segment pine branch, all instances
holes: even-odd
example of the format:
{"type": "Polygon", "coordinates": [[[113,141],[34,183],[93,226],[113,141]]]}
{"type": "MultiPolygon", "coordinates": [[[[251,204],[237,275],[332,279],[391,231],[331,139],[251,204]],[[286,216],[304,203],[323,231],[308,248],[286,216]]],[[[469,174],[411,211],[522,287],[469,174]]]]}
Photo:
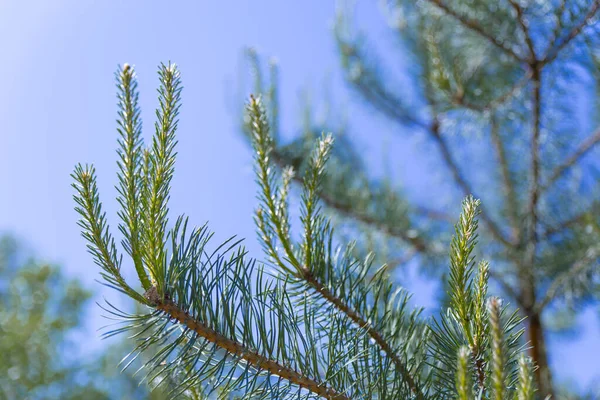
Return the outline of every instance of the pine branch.
{"type": "Polygon", "coordinates": [[[571,155],[566,158],[563,162],[554,169],[544,185],[540,188],[540,192],[543,192],[547,190],[575,165],[577,164],[579,160],[585,156],[590,151],[596,147],[600,142],[600,128],[597,128],[592,135],[587,138],[581,143],[579,145],[571,155]]]}
{"type": "Polygon", "coordinates": [[[590,247],[586,252],[583,258],[577,261],[569,267],[569,269],[563,272],[553,280],[542,299],[539,299],[535,307],[535,313],[541,313],[560,293],[560,292],[567,283],[578,275],[591,268],[598,265],[597,260],[600,255],[600,251],[595,247],[590,247]]]}
{"type": "MultiPolygon", "coordinates": [[[[137,347],[124,360],[125,368],[144,352],[152,354],[144,365],[149,382],[175,382],[169,396],[204,394],[208,397],[366,399],[438,398],[457,393],[462,399],[486,398],[490,382],[494,383],[497,398],[529,393],[525,364],[517,388],[515,355],[520,351],[516,312],[503,321],[503,311],[496,300],[490,329],[485,315],[489,265],[481,261],[473,278],[479,200],[466,198],[451,249],[450,292],[451,308],[431,329],[419,319],[419,310],[407,312],[409,295],[392,285],[384,265],[373,274],[372,259],[356,260],[351,244],[341,249],[334,248],[331,224],[319,208],[332,137],[324,135],[312,153],[303,172],[300,217],[303,235],[298,241],[292,239],[288,196],[295,174],[291,168],[284,168],[280,177],[275,171],[273,157],[274,143],[260,99],[252,97],[247,109],[255,153],[260,205],[255,216],[262,246],[277,270],[267,272],[253,260],[246,262],[246,250],[233,237],[208,252],[211,235],[206,226],[187,231],[188,219],[180,216],[168,232],[168,201],[175,160],[175,134],[180,95],[179,74],[172,65],[161,67],[160,108],[151,150],[142,148],[138,141],[141,124],[135,118],[136,100],[135,84],[124,90],[119,174],[122,228],[127,239],[123,244],[133,258],[131,239],[138,232],[143,248],[142,259],[151,272],[151,287],[142,295],[127,285],[120,272],[121,260],[101,206],[93,167],[77,166],[73,175],[76,201],[82,233],[106,283],[152,310],[129,315],[110,305],[104,309],[124,324],[105,333],[107,337],[131,331],[137,347]],[[139,211],[140,224],[131,223],[139,211]]],[[[146,273],[138,276],[142,284],[146,273]]]]}
{"type": "Polygon", "coordinates": [[[523,299],[527,307],[531,307],[535,301],[535,292],[532,271],[535,263],[535,259],[537,251],[538,239],[537,231],[538,225],[538,204],[540,193],[540,146],[541,124],[541,71],[536,65],[532,66],[533,97],[532,101],[533,105],[533,123],[531,137],[531,161],[529,198],[527,208],[527,214],[529,218],[526,236],[526,246],[524,258],[524,263],[520,270],[523,289],[523,299]]]}
{"type": "Polygon", "coordinates": [[[529,63],[534,62],[537,58],[535,49],[532,38],[529,31],[528,22],[525,20],[524,11],[520,4],[519,5],[518,0],[509,0],[509,2],[515,11],[517,15],[517,20],[522,31],[524,35],[526,44],[529,52],[529,63]]]}
{"type": "MultiPolygon", "coordinates": [[[[452,156],[449,147],[441,133],[439,121],[435,118],[429,123],[417,119],[410,113],[405,112],[406,108],[403,103],[383,87],[373,73],[361,60],[361,55],[355,47],[338,37],[338,41],[345,58],[351,58],[354,63],[359,63],[360,74],[351,78],[351,82],[358,88],[360,93],[379,111],[399,124],[408,123],[422,128],[436,144],[444,162],[454,180],[465,196],[473,195],[474,191],[463,175],[457,163],[452,156]]],[[[486,210],[482,209],[482,219],[494,237],[505,245],[513,246],[517,243],[505,237],[498,225],[493,221],[486,210]]],[[[507,93],[508,97],[513,94],[512,90],[507,93]]],[[[502,96],[497,100],[505,101],[502,96]]],[[[516,85],[515,90],[520,86],[516,85]]]]}
{"type": "Polygon", "coordinates": [[[581,22],[573,27],[569,33],[562,40],[556,39],[551,45],[545,57],[543,57],[540,63],[540,67],[542,67],[553,62],[558,56],[563,48],[564,48],[581,33],[581,32],[590,22],[593,19],[600,8],[600,0],[594,0],[588,11],[581,22]]]}
{"type": "Polygon", "coordinates": [[[471,395],[475,398],[488,398],[488,392],[500,396],[494,398],[503,399],[505,393],[511,392],[516,375],[514,356],[520,352],[519,338],[523,331],[515,329],[522,320],[516,317],[516,312],[504,319],[506,308],[501,308],[499,299],[486,300],[489,269],[487,262],[478,262],[477,277],[473,277],[475,260],[472,255],[477,238],[478,201],[470,197],[464,200],[462,213],[456,226],[450,253],[450,273],[448,282],[449,308],[440,320],[435,320],[432,329],[433,338],[431,352],[437,393],[444,398],[454,397],[456,393],[461,397],[468,395],[461,388],[464,381],[463,368],[464,347],[468,348],[470,377],[474,379],[471,395]],[[490,322],[490,302],[495,302],[496,306],[494,317],[490,322]],[[447,388],[451,383],[457,390],[451,393],[447,388]],[[501,393],[497,393],[501,381],[501,393]]]}
{"type": "Polygon", "coordinates": [[[594,200],[584,211],[580,212],[553,225],[546,225],[546,229],[540,233],[540,241],[551,239],[553,236],[563,234],[569,229],[581,228],[584,225],[589,223],[599,211],[600,207],[600,202],[594,200]]]}
{"type": "Polygon", "coordinates": [[[425,0],[429,3],[433,5],[471,31],[476,33],[481,37],[493,45],[512,57],[516,60],[522,62],[528,62],[523,57],[514,52],[511,47],[507,46],[505,41],[487,32],[478,22],[458,13],[450,8],[450,7],[441,0],[425,0]]]}
{"type": "MultiPolygon", "coordinates": [[[[303,220],[305,227],[305,239],[302,245],[305,255],[303,262],[310,261],[314,264],[304,264],[296,255],[290,239],[288,230],[283,227],[289,226],[289,221],[281,218],[277,205],[282,200],[275,197],[274,180],[270,166],[271,155],[273,150],[272,139],[269,135],[266,113],[260,100],[252,96],[247,108],[253,133],[253,141],[256,153],[257,169],[257,178],[262,190],[261,199],[265,206],[258,213],[257,218],[262,235],[262,240],[270,255],[284,271],[303,281],[324,299],[345,315],[372,338],[392,360],[413,394],[419,399],[424,398],[418,383],[410,374],[409,369],[386,338],[359,312],[350,306],[348,302],[337,296],[324,284],[323,277],[333,278],[333,274],[325,270],[318,270],[318,265],[327,264],[327,260],[313,259],[313,250],[320,257],[324,256],[323,242],[316,247],[313,223],[307,220],[314,219],[313,210],[317,198],[324,165],[332,140],[326,137],[318,146],[309,165],[312,165],[304,182],[303,207],[303,220]],[[289,268],[283,261],[270,237],[276,235],[283,246],[285,257],[294,268],[289,268]]],[[[328,222],[319,218],[315,223],[320,225],[321,235],[327,235],[317,240],[327,241],[328,222]]],[[[359,296],[368,296],[367,291],[359,296]]]]}
{"type": "Polygon", "coordinates": [[[152,287],[144,295],[148,300],[152,306],[166,314],[170,318],[177,321],[191,331],[195,332],[198,336],[203,338],[236,357],[247,362],[249,366],[262,370],[286,380],[317,395],[327,399],[345,400],[350,398],[343,394],[338,392],[332,388],[304,376],[293,369],[285,366],[258,353],[236,341],[229,339],[200,321],[193,318],[184,310],[172,301],[163,298],[159,293],[156,287],[152,287]]]}
{"type": "Polygon", "coordinates": [[[512,226],[512,235],[517,243],[520,239],[520,227],[521,223],[519,215],[519,205],[514,184],[511,177],[509,166],[503,141],[500,134],[497,119],[492,114],[490,121],[490,134],[492,142],[500,168],[502,179],[504,194],[506,198],[509,218],[510,218],[512,226]]]}
{"type": "Polygon", "coordinates": [[[522,89],[530,82],[532,76],[531,71],[528,70],[523,77],[502,94],[486,103],[482,105],[468,102],[463,96],[458,97],[456,96],[452,98],[457,106],[463,106],[466,108],[483,114],[491,112],[505,104],[510,100],[522,89]]]}

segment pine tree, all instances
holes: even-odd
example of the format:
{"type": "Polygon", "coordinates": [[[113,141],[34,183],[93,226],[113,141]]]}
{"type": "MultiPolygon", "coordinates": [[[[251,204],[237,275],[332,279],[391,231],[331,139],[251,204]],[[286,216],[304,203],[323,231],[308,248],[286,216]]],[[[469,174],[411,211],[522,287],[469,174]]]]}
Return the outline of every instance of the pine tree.
{"type": "MultiPolygon", "coordinates": [[[[397,143],[405,146],[408,138],[419,134],[425,144],[417,152],[435,154],[437,161],[427,174],[451,182],[451,189],[432,180],[437,196],[455,199],[473,194],[483,199],[481,251],[490,256],[496,268],[490,270],[491,282],[527,316],[527,338],[531,344],[530,355],[537,365],[536,380],[542,394],[555,394],[545,338],[553,326],[571,327],[580,306],[598,300],[600,224],[597,217],[599,188],[594,178],[597,165],[591,156],[600,142],[600,128],[587,126],[597,124],[597,92],[600,75],[600,25],[597,18],[600,2],[596,0],[531,1],[527,0],[387,0],[383,8],[399,53],[378,58],[367,34],[355,30],[349,7],[341,7],[334,32],[345,78],[353,93],[390,122],[390,130],[401,133],[397,143]],[[406,62],[404,75],[400,81],[389,72],[398,56],[406,62]]],[[[327,213],[358,241],[359,255],[374,250],[393,270],[415,259],[424,270],[444,271],[449,226],[452,222],[448,205],[416,202],[410,188],[400,191],[398,182],[376,176],[365,165],[351,138],[352,120],[341,123],[334,115],[316,121],[308,110],[299,137],[280,131],[277,64],[272,64],[267,78],[256,51],[248,52],[255,80],[255,93],[263,93],[275,139],[272,161],[281,169],[291,166],[302,172],[311,156],[308,144],[323,130],[332,130],[339,141],[319,197],[327,213]]],[[[380,139],[381,131],[367,132],[375,141],[380,139]]],[[[300,173],[293,178],[301,183],[304,175],[300,173]]],[[[252,132],[244,123],[244,132],[250,137],[252,132]]]]}
{"type": "Polygon", "coordinates": [[[122,321],[122,325],[105,333],[109,336],[129,332],[137,345],[123,361],[125,366],[144,355],[146,380],[170,387],[170,397],[205,398],[445,399],[534,399],[533,364],[525,355],[519,315],[496,297],[488,297],[488,277],[494,266],[475,258],[481,202],[469,196],[465,199],[450,247],[449,307],[444,313],[430,322],[408,306],[408,291],[392,284],[386,266],[375,267],[373,257],[357,259],[352,245],[334,239],[332,225],[321,209],[321,192],[327,180],[327,164],[333,148],[333,137],[327,133],[315,141],[301,178],[300,217],[295,231],[289,208],[290,186],[297,173],[289,167],[278,173],[267,114],[260,97],[249,98],[246,114],[254,151],[259,203],[255,217],[258,234],[264,249],[263,262],[251,258],[236,237],[213,246],[207,225],[192,229],[185,215],[169,222],[168,203],[175,162],[176,133],[182,88],[178,69],[171,63],[159,66],[159,105],[152,143],[147,147],[142,140],[136,77],[132,67],[125,65],[117,74],[119,97],[118,184],[122,246],[138,278],[134,284],[124,278],[125,263],[102,208],[94,166],[77,165],[73,174],[76,206],[83,237],[105,283],[142,306],[138,312],[124,312],[107,302],[104,310],[122,321]]]}

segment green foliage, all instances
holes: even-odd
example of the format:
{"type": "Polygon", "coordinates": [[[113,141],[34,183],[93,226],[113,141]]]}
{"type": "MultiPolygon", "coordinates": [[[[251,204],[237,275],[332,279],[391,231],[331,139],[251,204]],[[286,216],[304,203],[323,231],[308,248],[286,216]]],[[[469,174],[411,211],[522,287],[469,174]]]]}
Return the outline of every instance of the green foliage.
{"type": "MultiPolygon", "coordinates": [[[[529,316],[527,334],[532,343],[531,354],[538,366],[536,380],[545,395],[556,395],[545,342],[549,333],[570,329],[581,306],[597,305],[600,298],[598,207],[600,191],[597,178],[600,129],[594,112],[581,112],[582,103],[590,111],[598,107],[600,37],[599,0],[532,1],[524,0],[385,0],[381,8],[389,26],[387,39],[375,28],[372,35],[357,28],[349,1],[340,1],[334,32],[342,73],[354,98],[389,121],[389,130],[360,124],[331,115],[315,123],[310,107],[298,124],[300,135],[282,131],[282,124],[274,123],[273,159],[279,168],[295,167],[295,182],[302,184],[311,148],[305,144],[323,130],[335,132],[336,143],[319,196],[325,212],[336,224],[337,239],[358,238],[354,251],[360,258],[371,252],[378,254],[374,264],[388,263],[388,270],[401,269],[415,259],[423,271],[438,277],[446,274],[446,249],[450,244],[451,226],[459,199],[472,195],[482,199],[479,248],[494,265],[489,275],[491,287],[501,289],[503,295],[529,316]],[[378,174],[376,166],[364,159],[357,139],[390,140],[382,154],[371,152],[368,160],[384,160],[395,156],[392,149],[409,146],[424,159],[420,167],[427,169],[424,186],[416,188],[399,181],[395,173],[378,174]],[[422,194],[431,187],[435,188],[435,197],[422,194]],[[369,131],[359,133],[358,126],[368,126],[369,131]]],[[[271,74],[265,74],[258,53],[251,51],[248,59],[255,78],[254,92],[263,94],[271,122],[284,105],[278,103],[278,70],[271,64],[271,74]]],[[[458,308],[463,322],[469,312],[486,313],[480,297],[474,304],[478,311],[458,308]]],[[[246,136],[252,131],[246,123],[241,126],[246,136]]],[[[338,105],[327,103],[329,109],[340,109],[338,105]]],[[[413,168],[401,159],[399,165],[413,168]]]]}
{"type": "MultiPolygon", "coordinates": [[[[159,120],[150,149],[140,149],[138,139],[126,139],[119,142],[122,167],[118,173],[119,182],[124,182],[121,200],[125,250],[131,255],[144,293],[137,292],[122,278],[121,259],[100,204],[94,168],[77,166],[73,175],[76,202],[84,239],[107,284],[138,302],[141,308],[130,314],[108,304],[105,310],[123,321],[121,326],[106,332],[107,337],[128,332],[135,342],[135,348],[123,361],[125,367],[142,357],[147,381],[167,388],[169,397],[218,398],[433,399],[454,397],[507,399],[532,396],[531,368],[515,361],[522,348],[516,315],[507,313],[497,298],[491,298],[486,312],[488,265],[480,262],[475,279],[472,253],[477,239],[478,200],[466,198],[451,249],[449,292],[450,309],[430,325],[420,317],[420,310],[409,310],[407,291],[392,284],[385,267],[373,268],[373,257],[356,259],[352,244],[338,244],[334,239],[332,226],[320,207],[320,193],[327,178],[327,161],[332,151],[332,135],[324,135],[316,142],[303,172],[299,239],[292,233],[288,197],[294,172],[290,167],[278,175],[274,158],[274,139],[270,132],[267,114],[260,98],[251,97],[247,105],[246,119],[254,149],[259,202],[255,219],[268,264],[264,265],[248,257],[240,241],[233,238],[214,246],[207,226],[189,229],[187,217],[180,216],[168,230],[167,204],[176,155],[174,150],[180,95],[179,71],[171,64],[159,67],[161,108],[156,112],[159,120]],[[136,263],[131,238],[140,238],[142,268],[136,263]],[[128,184],[129,171],[139,171],[136,184],[128,184]],[[149,271],[151,287],[144,287],[145,271],[149,271]],[[130,223],[135,212],[140,224],[130,223]],[[146,156],[127,158],[140,151],[146,156]]],[[[126,75],[131,99],[137,98],[135,75],[128,65],[117,74],[120,86],[126,75]]],[[[128,101],[120,101],[120,115],[129,115],[128,101]]]]}

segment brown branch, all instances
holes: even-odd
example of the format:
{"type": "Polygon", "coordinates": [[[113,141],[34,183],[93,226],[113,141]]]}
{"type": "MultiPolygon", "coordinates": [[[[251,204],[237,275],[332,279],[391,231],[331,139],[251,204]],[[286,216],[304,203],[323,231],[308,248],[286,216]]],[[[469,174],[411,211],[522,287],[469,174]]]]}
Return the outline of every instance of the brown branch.
{"type": "Polygon", "coordinates": [[[523,10],[521,6],[514,0],[509,0],[510,4],[515,10],[517,14],[517,20],[525,37],[525,41],[527,46],[529,50],[529,58],[530,56],[529,63],[533,62],[537,59],[533,42],[532,38],[529,32],[527,21],[525,19],[523,10]]]}
{"type": "Polygon", "coordinates": [[[563,27],[562,24],[561,17],[565,10],[566,6],[566,0],[559,0],[560,2],[557,9],[554,13],[556,17],[556,24],[550,37],[548,42],[550,45],[551,48],[554,42],[555,43],[560,33],[561,28],[563,27]]]}
{"type": "Polygon", "coordinates": [[[533,123],[531,141],[531,176],[529,202],[527,210],[528,220],[527,230],[524,236],[525,244],[523,259],[519,266],[518,273],[519,277],[520,291],[523,301],[524,309],[529,318],[528,333],[531,346],[531,354],[533,361],[540,367],[536,372],[536,380],[540,393],[544,396],[549,395],[553,397],[553,389],[546,351],[544,333],[539,314],[531,313],[536,303],[536,288],[537,284],[534,274],[538,241],[538,208],[540,184],[540,160],[541,112],[541,68],[538,62],[534,62],[529,65],[532,70],[533,92],[533,123]]]}
{"type": "Polygon", "coordinates": [[[546,292],[545,296],[536,304],[535,309],[537,313],[541,313],[548,304],[558,295],[561,288],[567,281],[583,271],[599,256],[599,252],[597,248],[591,247],[585,253],[584,257],[574,263],[569,269],[558,276],[552,283],[546,292]]]}
{"type": "Polygon", "coordinates": [[[526,86],[532,76],[530,71],[529,71],[518,81],[508,90],[506,92],[495,98],[490,100],[487,104],[480,105],[466,101],[463,96],[459,98],[454,99],[455,104],[477,112],[484,113],[489,112],[502,105],[507,101],[513,97],[519,90],[526,86]]]}
{"type": "Polygon", "coordinates": [[[530,258],[532,259],[526,262],[530,263],[529,268],[533,267],[533,260],[535,256],[535,251],[537,244],[537,228],[538,220],[537,207],[539,199],[540,189],[540,147],[541,125],[541,72],[535,63],[532,67],[533,71],[533,124],[531,142],[531,177],[528,213],[531,219],[529,228],[528,245],[533,247],[530,258]]]}
{"type": "Polygon", "coordinates": [[[483,38],[498,48],[518,61],[525,62],[527,61],[517,54],[501,40],[495,36],[485,31],[485,30],[478,22],[458,13],[452,9],[441,0],[426,0],[431,4],[432,4],[459,22],[468,29],[479,34],[483,38]]]}
{"type": "Polygon", "coordinates": [[[553,62],[558,56],[561,50],[569,44],[572,40],[576,38],[583,29],[588,25],[590,21],[596,14],[600,8],[600,0],[594,0],[593,3],[582,21],[571,29],[571,30],[567,35],[559,44],[557,39],[550,47],[546,56],[542,60],[539,67],[542,67],[553,62]]]}
{"type": "Polygon", "coordinates": [[[563,221],[554,226],[548,227],[540,236],[540,240],[545,240],[556,234],[561,233],[566,229],[584,220],[593,213],[593,209],[597,208],[598,204],[593,204],[589,209],[563,221]]]}
{"type": "Polygon", "coordinates": [[[303,271],[304,278],[314,289],[339,310],[349,317],[355,324],[366,331],[369,335],[393,361],[396,367],[400,372],[410,389],[417,399],[424,399],[423,394],[417,382],[415,381],[407,367],[392,347],[379,331],[378,331],[366,320],[358,313],[337,297],[317,279],[313,275],[309,269],[303,267],[303,271]]]}
{"type": "Polygon", "coordinates": [[[492,116],[490,122],[490,132],[493,145],[497,156],[501,171],[504,193],[507,199],[508,213],[512,223],[513,229],[513,236],[517,242],[520,240],[520,230],[521,222],[519,216],[519,207],[515,189],[510,173],[509,165],[497,122],[494,116],[492,116]]]}
{"type": "Polygon", "coordinates": [[[268,358],[249,348],[238,342],[228,338],[211,328],[204,323],[191,316],[171,300],[167,299],[163,300],[155,287],[151,287],[144,295],[154,307],[186,327],[209,342],[226,351],[230,354],[245,361],[254,368],[268,372],[270,374],[278,376],[294,384],[315,394],[327,399],[346,400],[351,400],[345,394],[341,393],[321,382],[316,381],[303,375],[295,370],[276,361],[268,358]]]}
{"type": "Polygon", "coordinates": [[[584,140],[570,156],[560,165],[555,169],[546,183],[541,189],[542,192],[548,189],[565,173],[598,144],[600,143],[600,128],[597,128],[593,134],[584,140]]]}
{"type": "MultiPolygon", "coordinates": [[[[441,135],[438,119],[434,119],[433,123],[426,123],[404,112],[398,101],[376,82],[365,82],[359,79],[353,82],[361,94],[374,106],[385,115],[397,122],[413,124],[424,129],[437,144],[443,159],[447,167],[450,171],[455,181],[465,196],[470,195],[474,195],[474,192],[460,171],[449,150],[448,145],[441,135]]],[[[489,217],[489,213],[482,208],[481,218],[495,238],[502,243],[509,246],[517,245],[514,241],[507,239],[493,220],[489,217]]],[[[510,97],[515,91],[519,89],[520,84],[518,84],[507,93],[506,96],[501,96],[499,100],[510,97]]],[[[344,50],[347,54],[356,56],[356,50],[349,46],[345,46],[344,50]]],[[[335,199],[329,199],[329,204],[333,204],[335,199]]],[[[363,221],[369,223],[374,221],[363,221]]],[[[323,200],[327,203],[326,199],[323,200]]],[[[366,219],[361,217],[362,220],[366,219]]]]}

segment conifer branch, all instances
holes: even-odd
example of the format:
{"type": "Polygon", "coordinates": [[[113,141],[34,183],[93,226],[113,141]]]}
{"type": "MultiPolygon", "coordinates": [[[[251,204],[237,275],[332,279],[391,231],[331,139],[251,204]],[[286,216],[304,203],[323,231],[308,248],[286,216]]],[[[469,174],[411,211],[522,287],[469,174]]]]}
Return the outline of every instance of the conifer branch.
{"type": "Polygon", "coordinates": [[[595,16],[600,8],[600,0],[594,0],[588,11],[581,22],[574,26],[568,34],[561,40],[556,40],[551,44],[546,56],[542,58],[540,65],[542,67],[553,62],[558,56],[563,48],[565,48],[572,40],[576,38],[595,16]]]}
{"type": "Polygon", "coordinates": [[[514,184],[511,177],[509,166],[503,141],[500,134],[498,122],[492,114],[490,121],[490,134],[492,143],[494,147],[500,168],[502,179],[504,195],[505,195],[507,202],[508,213],[512,226],[512,235],[516,242],[519,242],[520,226],[521,224],[519,216],[519,205],[514,184]]]}
{"type": "Polygon", "coordinates": [[[427,2],[433,5],[457,21],[462,25],[473,32],[474,32],[516,60],[522,62],[527,62],[524,58],[516,53],[512,48],[506,45],[506,42],[487,32],[478,22],[458,13],[450,8],[443,0],[427,0],[427,2]]]}
{"type": "MultiPolygon", "coordinates": [[[[256,152],[257,168],[257,177],[263,193],[261,197],[265,205],[265,210],[260,209],[257,216],[265,245],[269,249],[269,253],[283,270],[302,280],[325,300],[345,315],[372,338],[392,360],[411,391],[419,399],[424,399],[423,394],[416,380],[412,377],[408,368],[394,348],[370,322],[346,302],[338,297],[326,287],[321,279],[313,272],[316,267],[312,264],[304,264],[298,259],[292,246],[288,231],[282,227],[289,225],[289,221],[280,219],[277,210],[277,201],[273,184],[274,178],[270,166],[271,155],[273,147],[272,140],[269,134],[269,127],[266,121],[266,113],[259,98],[251,96],[248,106],[248,112],[253,133],[253,140],[256,152]],[[270,239],[270,225],[284,248],[285,257],[295,269],[295,271],[287,267],[270,239]]],[[[324,261],[318,260],[312,260],[314,228],[313,223],[308,219],[314,219],[313,210],[316,204],[324,163],[327,157],[331,140],[326,137],[318,146],[311,161],[308,176],[304,181],[303,207],[303,220],[305,227],[305,240],[302,246],[305,254],[304,262],[310,261],[318,265],[324,261]]],[[[327,223],[322,220],[315,223],[322,223],[319,229],[328,231],[327,223]]]]}
{"type": "Polygon", "coordinates": [[[515,11],[517,15],[517,21],[524,35],[526,44],[529,52],[529,63],[534,62],[537,58],[535,49],[532,38],[530,34],[527,21],[525,20],[524,11],[520,4],[519,5],[518,0],[509,0],[509,2],[515,11]]]}
{"type": "MultiPolygon", "coordinates": [[[[505,388],[492,391],[499,398],[527,392],[526,374],[522,374],[522,391],[517,393],[514,356],[520,351],[516,312],[502,324],[499,304],[488,323],[484,312],[490,266],[480,261],[475,277],[473,253],[477,238],[478,199],[466,198],[451,247],[450,290],[451,308],[431,328],[419,319],[419,311],[407,312],[408,297],[402,289],[393,287],[384,265],[373,274],[372,259],[356,260],[351,244],[344,249],[334,248],[330,221],[320,212],[321,186],[325,185],[326,164],[332,143],[331,136],[322,136],[303,170],[300,218],[304,234],[299,241],[292,240],[289,205],[290,186],[295,177],[293,169],[285,167],[280,177],[274,170],[274,142],[261,101],[251,96],[248,114],[254,148],[260,204],[255,216],[264,251],[279,270],[268,272],[245,259],[246,250],[233,238],[223,242],[210,254],[206,248],[212,235],[206,226],[187,232],[187,218],[181,216],[168,232],[168,202],[175,158],[175,134],[180,95],[179,75],[174,66],[161,66],[160,110],[151,149],[142,149],[137,114],[135,84],[123,85],[119,175],[119,204],[126,249],[134,259],[131,238],[140,236],[142,265],[150,269],[150,287],[141,295],[127,284],[120,273],[121,260],[101,207],[93,167],[77,166],[73,174],[76,201],[82,233],[106,283],[153,310],[129,315],[110,305],[106,310],[125,324],[104,334],[108,337],[133,330],[137,348],[124,360],[128,366],[141,352],[153,352],[144,367],[151,382],[160,377],[176,384],[169,396],[201,393],[254,398],[398,399],[441,398],[458,393],[460,399],[487,398],[490,382],[507,384],[505,388]],[[131,222],[139,214],[139,225],[131,222]]],[[[119,82],[134,77],[127,67],[117,77],[119,82]]],[[[148,278],[145,272],[138,276],[143,286],[148,278]]]]}
{"type": "Polygon", "coordinates": [[[587,270],[598,266],[598,257],[600,256],[600,252],[597,247],[589,247],[583,257],[574,263],[566,270],[556,277],[550,285],[545,294],[538,302],[535,307],[535,312],[540,313],[560,294],[561,289],[571,280],[587,270]]]}
{"type": "Polygon", "coordinates": [[[308,390],[313,393],[326,399],[337,400],[350,400],[350,398],[334,389],[307,377],[299,373],[295,370],[266,357],[236,341],[229,339],[200,321],[191,316],[174,302],[160,296],[156,287],[152,287],[145,295],[151,305],[199,336],[210,342],[234,356],[247,362],[249,366],[257,369],[262,370],[286,380],[299,387],[308,390]]]}
{"type": "Polygon", "coordinates": [[[546,183],[541,187],[540,192],[543,192],[547,190],[563,176],[571,168],[578,163],[578,161],[586,155],[590,151],[596,147],[600,142],[600,128],[597,128],[592,135],[588,137],[582,142],[579,145],[571,155],[567,157],[564,161],[553,170],[546,183]]]}
{"type": "Polygon", "coordinates": [[[532,274],[532,270],[535,262],[538,240],[537,230],[538,226],[538,204],[540,193],[540,146],[541,124],[541,70],[535,65],[532,71],[533,75],[532,79],[533,85],[533,123],[531,137],[531,161],[529,198],[527,208],[527,214],[529,218],[526,237],[527,243],[525,251],[525,260],[520,272],[523,276],[523,280],[522,284],[527,288],[523,296],[528,308],[533,305],[535,293],[532,274]]]}
{"type": "Polygon", "coordinates": [[[366,330],[367,333],[381,348],[392,360],[395,366],[406,381],[411,391],[416,397],[416,399],[424,399],[423,394],[419,386],[411,374],[405,363],[399,356],[394,349],[377,329],[357,312],[342,300],[329,291],[319,280],[317,280],[309,269],[303,267],[302,271],[304,280],[318,293],[325,299],[332,304],[354,322],[360,328],[366,330]]]}
{"type": "Polygon", "coordinates": [[[476,347],[474,332],[472,330],[471,320],[473,315],[473,308],[476,304],[473,294],[471,279],[473,271],[473,257],[472,253],[477,242],[477,217],[480,213],[479,207],[481,202],[470,197],[463,201],[463,209],[459,221],[455,227],[455,235],[452,240],[450,248],[450,260],[451,264],[449,277],[450,297],[450,308],[454,310],[469,342],[472,349],[476,347]]]}
{"type": "MultiPolygon", "coordinates": [[[[434,375],[437,382],[439,393],[443,398],[452,397],[457,393],[461,396],[458,382],[462,382],[461,375],[461,358],[465,354],[461,347],[468,348],[470,374],[476,380],[472,386],[474,398],[488,398],[488,393],[494,393],[494,384],[493,373],[502,378],[502,385],[507,386],[506,380],[511,382],[514,374],[512,356],[519,351],[519,338],[523,331],[513,332],[520,321],[514,312],[504,323],[500,323],[500,317],[504,310],[499,306],[499,299],[486,299],[489,265],[483,261],[478,263],[477,276],[473,277],[475,260],[472,254],[477,240],[477,231],[478,200],[469,197],[464,200],[461,215],[456,225],[450,253],[450,273],[448,283],[448,292],[450,300],[449,308],[440,321],[436,320],[432,328],[433,338],[432,355],[437,363],[434,369],[434,375]],[[497,301],[498,308],[496,321],[490,321],[490,301],[497,301]],[[445,388],[451,383],[455,385],[456,391],[450,393],[445,388]],[[493,334],[491,324],[497,321],[496,330],[493,334]],[[499,347],[494,348],[493,340],[503,344],[499,347]],[[494,356],[493,352],[501,347],[502,351],[494,356]]],[[[508,388],[502,387],[503,394],[509,392],[508,388]]]]}

